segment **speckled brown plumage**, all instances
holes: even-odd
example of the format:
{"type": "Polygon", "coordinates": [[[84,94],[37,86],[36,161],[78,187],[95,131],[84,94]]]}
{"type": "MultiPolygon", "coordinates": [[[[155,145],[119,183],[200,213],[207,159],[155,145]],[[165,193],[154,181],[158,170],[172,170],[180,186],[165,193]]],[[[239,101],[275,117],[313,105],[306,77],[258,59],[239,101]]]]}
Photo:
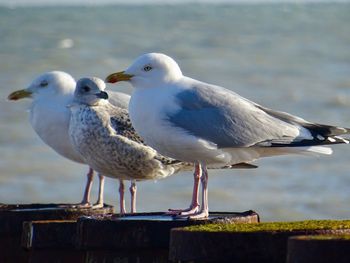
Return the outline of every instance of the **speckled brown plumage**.
{"type": "Polygon", "coordinates": [[[116,107],[106,101],[102,100],[96,105],[91,106],[83,104],[78,104],[71,107],[72,115],[70,126],[70,134],[71,140],[77,150],[91,166],[94,169],[108,176],[128,180],[136,180],[159,179],[169,176],[181,170],[192,170],[192,165],[160,155],[153,149],[145,144],[142,139],[135,131],[131,124],[127,110],[116,107]]]}

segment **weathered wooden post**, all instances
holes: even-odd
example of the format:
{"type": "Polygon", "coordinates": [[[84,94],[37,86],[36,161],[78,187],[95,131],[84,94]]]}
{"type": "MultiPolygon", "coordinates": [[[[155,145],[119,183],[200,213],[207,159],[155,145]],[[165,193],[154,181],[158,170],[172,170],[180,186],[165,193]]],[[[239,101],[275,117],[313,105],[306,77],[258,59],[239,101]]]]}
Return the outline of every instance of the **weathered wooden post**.
{"type": "Polygon", "coordinates": [[[298,236],[289,238],[288,243],[288,250],[287,263],[328,263],[332,262],[341,263],[350,263],[350,235],[318,235],[316,236],[298,236]]]}
{"type": "MultiPolygon", "coordinates": [[[[350,221],[325,221],[278,222],[272,223],[226,225],[222,224],[215,224],[200,226],[195,226],[173,229],[171,232],[169,258],[175,262],[235,262],[246,263],[250,262],[269,263],[285,263],[287,256],[287,242],[289,237],[297,235],[336,234],[350,233],[350,221]]],[[[290,263],[302,262],[297,260],[288,262],[290,263]]],[[[293,255],[298,252],[294,252],[293,255]]]]}
{"type": "MultiPolygon", "coordinates": [[[[107,205],[100,209],[81,209],[71,208],[67,205],[63,204],[15,204],[11,205],[7,204],[0,204],[0,245],[1,249],[0,254],[0,262],[28,262],[31,253],[21,247],[21,239],[23,227],[23,223],[27,221],[46,220],[75,220],[80,216],[96,214],[104,214],[113,212],[113,207],[107,205]]],[[[44,232],[42,235],[46,235],[44,232]]]]}
{"type": "Polygon", "coordinates": [[[165,262],[169,262],[168,258],[170,234],[172,228],[194,225],[206,224],[215,222],[234,223],[255,223],[259,222],[259,218],[257,214],[252,211],[241,213],[211,213],[209,219],[192,221],[185,219],[176,219],[163,213],[148,213],[132,215],[127,215],[123,217],[117,216],[99,216],[83,217],[78,220],[78,241],[80,249],[86,250],[86,262],[156,262],[160,263],[165,262]]]}

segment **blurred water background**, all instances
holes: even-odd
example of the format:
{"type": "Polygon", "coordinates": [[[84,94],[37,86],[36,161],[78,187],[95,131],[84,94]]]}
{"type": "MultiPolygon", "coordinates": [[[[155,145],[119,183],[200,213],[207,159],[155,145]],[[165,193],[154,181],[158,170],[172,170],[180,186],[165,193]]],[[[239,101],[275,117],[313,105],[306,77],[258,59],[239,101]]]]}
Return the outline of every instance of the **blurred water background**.
{"type": "MultiPolygon", "coordinates": [[[[29,99],[16,102],[7,101],[7,95],[12,91],[26,87],[34,77],[46,71],[61,70],[68,72],[76,78],[93,75],[103,78],[109,73],[124,69],[140,54],[155,51],[165,53],[175,58],[186,75],[229,88],[250,99],[268,107],[289,112],[312,121],[350,127],[350,3],[321,3],[305,4],[297,2],[293,3],[255,4],[185,4],[169,5],[151,4],[99,6],[34,6],[18,7],[11,5],[0,7],[0,203],[61,202],[79,202],[82,195],[87,167],[74,163],[59,156],[41,141],[31,128],[26,110],[30,103],[29,99]]],[[[335,218],[350,218],[350,146],[341,145],[335,147],[333,156],[319,157],[287,156],[260,160],[255,163],[260,166],[258,170],[211,171],[209,181],[209,201],[211,211],[241,211],[253,209],[259,212],[263,221],[335,218]]],[[[192,174],[182,173],[164,180],[138,183],[138,211],[163,211],[169,208],[179,208],[187,206],[190,200],[192,188],[192,174]]],[[[107,179],[105,198],[108,203],[117,204],[117,180],[107,179]]],[[[123,84],[108,87],[112,90],[120,90],[131,94],[131,85],[123,84]]]]}

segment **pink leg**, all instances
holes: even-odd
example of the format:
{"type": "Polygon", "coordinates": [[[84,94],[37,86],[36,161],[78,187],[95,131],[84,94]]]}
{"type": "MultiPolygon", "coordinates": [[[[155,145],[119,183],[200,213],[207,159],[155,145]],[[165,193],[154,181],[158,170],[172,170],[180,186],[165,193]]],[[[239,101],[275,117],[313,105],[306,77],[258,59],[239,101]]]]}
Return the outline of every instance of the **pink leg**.
{"type": "Polygon", "coordinates": [[[201,164],[202,170],[202,176],[201,180],[202,184],[202,203],[201,210],[198,212],[191,215],[189,215],[189,219],[203,219],[208,218],[209,214],[208,201],[208,175],[207,168],[205,164],[201,164]]]}
{"type": "Polygon", "coordinates": [[[125,188],[124,182],[123,180],[119,180],[119,193],[120,199],[119,197],[120,211],[120,215],[124,215],[126,213],[125,206],[124,192],[125,188]]]}
{"type": "Polygon", "coordinates": [[[93,169],[90,167],[89,166],[89,170],[86,176],[87,176],[87,179],[83,197],[82,201],[80,203],[76,204],[60,205],[60,207],[61,207],[68,208],[66,207],[73,208],[91,208],[90,197],[91,190],[93,181],[94,173],[93,169]]]}
{"type": "Polygon", "coordinates": [[[131,213],[136,213],[136,197],[137,189],[136,182],[137,181],[133,180],[131,181],[131,185],[129,189],[130,190],[131,198],[131,213]]]}
{"type": "Polygon", "coordinates": [[[87,180],[84,192],[83,198],[81,202],[78,206],[79,207],[89,207],[91,206],[90,201],[90,195],[93,181],[94,173],[93,169],[90,167],[89,166],[89,170],[86,176],[87,176],[87,180]]]}
{"type": "Polygon", "coordinates": [[[197,163],[195,164],[194,181],[194,185],[193,189],[192,200],[189,208],[185,209],[169,209],[169,212],[166,214],[178,215],[185,216],[190,215],[199,211],[200,206],[199,201],[199,190],[201,175],[201,168],[199,164],[197,163]]]}
{"type": "Polygon", "coordinates": [[[98,199],[96,203],[94,204],[93,208],[102,208],[104,205],[104,181],[105,177],[101,174],[100,173],[98,174],[99,178],[99,184],[98,199]]]}

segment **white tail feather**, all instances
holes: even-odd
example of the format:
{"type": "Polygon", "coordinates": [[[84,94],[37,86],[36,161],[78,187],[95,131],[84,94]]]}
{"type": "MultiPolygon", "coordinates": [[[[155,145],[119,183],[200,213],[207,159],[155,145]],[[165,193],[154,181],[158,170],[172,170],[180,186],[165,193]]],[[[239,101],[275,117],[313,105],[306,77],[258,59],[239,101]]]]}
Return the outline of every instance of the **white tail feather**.
{"type": "Polygon", "coordinates": [[[303,147],[278,147],[274,148],[274,147],[268,149],[261,153],[260,157],[269,156],[292,154],[310,155],[314,155],[318,156],[322,154],[323,155],[329,155],[333,152],[331,148],[323,146],[307,146],[303,147]]]}
{"type": "Polygon", "coordinates": [[[317,154],[315,155],[321,154],[326,155],[330,155],[334,152],[333,151],[331,148],[322,146],[310,146],[312,147],[307,147],[306,152],[304,153],[317,154]]]}

